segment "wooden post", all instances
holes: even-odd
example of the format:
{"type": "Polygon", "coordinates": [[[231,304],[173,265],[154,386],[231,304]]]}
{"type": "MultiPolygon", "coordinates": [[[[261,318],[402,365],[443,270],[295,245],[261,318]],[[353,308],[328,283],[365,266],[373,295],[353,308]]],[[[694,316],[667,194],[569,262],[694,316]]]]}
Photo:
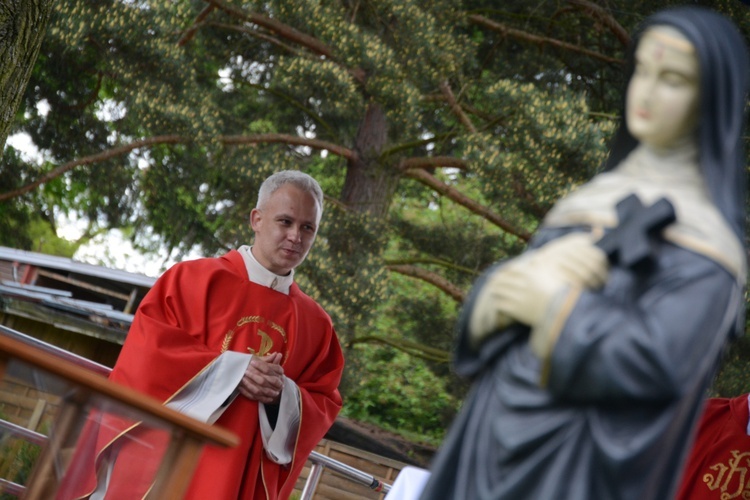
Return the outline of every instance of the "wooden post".
{"type": "MultiPolygon", "coordinates": [[[[26,500],[45,500],[53,497],[58,481],[56,476],[55,463],[60,456],[59,452],[70,438],[72,432],[76,426],[75,424],[82,415],[82,403],[81,398],[85,401],[88,397],[82,394],[75,397],[65,398],[62,403],[54,425],[51,431],[50,438],[41,454],[30,478],[24,498],[26,500]]],[[[62,465],[66,467],[67,463],[62,465]]]]}

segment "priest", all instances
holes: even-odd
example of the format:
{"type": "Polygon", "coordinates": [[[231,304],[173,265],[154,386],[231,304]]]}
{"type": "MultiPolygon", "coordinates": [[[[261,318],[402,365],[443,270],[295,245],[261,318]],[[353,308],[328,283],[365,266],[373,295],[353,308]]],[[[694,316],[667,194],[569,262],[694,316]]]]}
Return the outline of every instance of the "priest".
{"type": "MultiPolygon", "coordinates": [[[[237,448],[206,446],[188,488],[186,499],[288,499],[308,456],[332,424],[342,405],[338,389],[344,362],[340,346],[329,315],[294,282],[294,269],[305,259],[315,239],[323,211],[323,193],[315,179],[299,171],[281,171],[267,178],[260,188],[256,208],[251,211],[250,222],[255,235],[253,246],[243,246],[222,256],[178,263],[162,275],[141,303],[110,379],[163,401],[165,405],[236,433],[242,441],[237,448]]],[[[68,471],[58,492],[58,498],[143,498],[151,487],[166,445],[167,433],[107,412],[92,412],[68,471]]]]}

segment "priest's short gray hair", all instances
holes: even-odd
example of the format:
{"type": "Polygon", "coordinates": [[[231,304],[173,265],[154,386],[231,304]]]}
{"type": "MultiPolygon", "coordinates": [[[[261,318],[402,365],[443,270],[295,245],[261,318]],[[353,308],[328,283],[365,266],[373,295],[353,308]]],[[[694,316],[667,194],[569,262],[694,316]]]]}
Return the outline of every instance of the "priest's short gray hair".
{"type": "Polygon", "coordinates": [[[275,173],[268,177],[260,186],[256,208],[261,209],[274,192],[285,184],[290,184],[312,195],[318,204],[321,217],[323,212],[323,201],[324,197],[323,192],[318,182],[311,176],[300,171],[292,170],[283,170],[275,173]]]}

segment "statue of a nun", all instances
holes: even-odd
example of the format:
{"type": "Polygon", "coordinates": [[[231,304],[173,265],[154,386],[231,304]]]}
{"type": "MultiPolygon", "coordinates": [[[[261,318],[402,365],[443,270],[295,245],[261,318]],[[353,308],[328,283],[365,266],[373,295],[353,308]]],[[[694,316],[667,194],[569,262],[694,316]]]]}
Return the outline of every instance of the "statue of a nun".
{"type": "Polygon", "coordinates": [[[659,12],[648,18],[634,37],[624,114],[603,171],[552,207],[524,254],[494,266],[477,281],[459,320],[455,365],[458,373],[473,380],[472,388],[434,461],[421,499],[595,500],[617,499],[662,500],[674,497],[706,393],[728,340],[744,331],[746,258],[744,245],[745,191],[743,132],[748,84],[748,56],[745,42],[734,25],[718,13],[698,7],[680,7],[659,12]]]}

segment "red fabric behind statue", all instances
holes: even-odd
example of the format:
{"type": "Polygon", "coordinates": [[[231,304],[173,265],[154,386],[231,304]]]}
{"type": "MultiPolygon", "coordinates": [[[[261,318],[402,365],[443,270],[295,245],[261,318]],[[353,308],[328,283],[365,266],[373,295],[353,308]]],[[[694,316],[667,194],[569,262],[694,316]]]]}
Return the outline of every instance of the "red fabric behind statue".
{"type": "Polygon", "coordinates": [[[708,400],[700,424],[694,445],[684,472],[682,485],[677,498],[681,500],[721,500],[737,498],[750,498],[750,437],[747,433],[749,415],[747,394],[734,398],[712,398],[708,400]]]}

